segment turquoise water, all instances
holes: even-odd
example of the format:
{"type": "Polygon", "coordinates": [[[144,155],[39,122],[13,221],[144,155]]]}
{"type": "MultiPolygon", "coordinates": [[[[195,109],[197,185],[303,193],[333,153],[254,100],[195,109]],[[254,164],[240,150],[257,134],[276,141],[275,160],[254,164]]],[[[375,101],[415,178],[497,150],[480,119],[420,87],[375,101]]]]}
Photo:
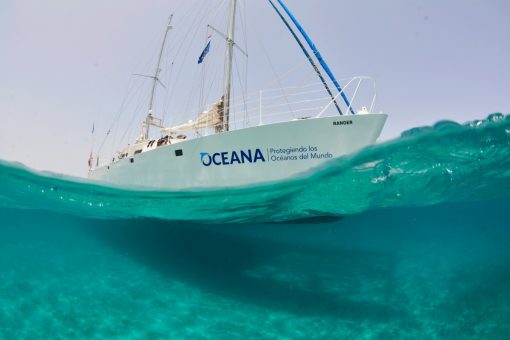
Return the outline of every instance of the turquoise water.
{"type": "Polygon", "coordinates": [[[68,177],[33,171],[21,165],[1,161],[0,165],[0,338],[142,338],[255,338],[382,339],[405,338],[442,339],[509,339],[510,331],[510,116],[495,114],[486,119],[463,125],[447,122],[407,131],[398,139],[333,162],[289,182],[233,190],[182,192],[146,192],[102,187],[68,177]]]}

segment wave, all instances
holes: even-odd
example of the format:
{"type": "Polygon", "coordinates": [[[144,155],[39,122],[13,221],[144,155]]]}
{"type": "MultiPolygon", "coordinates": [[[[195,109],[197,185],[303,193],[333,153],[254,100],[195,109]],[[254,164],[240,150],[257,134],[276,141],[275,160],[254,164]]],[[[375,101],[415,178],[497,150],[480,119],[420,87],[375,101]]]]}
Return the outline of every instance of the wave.
{"type": "Polygon", "coordinates": [[[81,179],[44,172],[37,172],[18,163],[0,161],[0,181],[3,185],[0,195],[0,207],[6,208],[50,210],[78,216],[104,219],[147,218],[204,223],[249,222],[273,222],[315,218],[334,218],[380,208],[434,205],[442,202],[471,201],[502,198],[510,195],[510,115],[495,113],[482,120],[474,121],[463,125],[449,121],[442,121],[433,126],[414,128],[403,133],[400,138],[372,146],[358,153],[333,160],[296,178],[287,181],[235,189],[196,191],[143,191],[103,186],[81,179]]]}

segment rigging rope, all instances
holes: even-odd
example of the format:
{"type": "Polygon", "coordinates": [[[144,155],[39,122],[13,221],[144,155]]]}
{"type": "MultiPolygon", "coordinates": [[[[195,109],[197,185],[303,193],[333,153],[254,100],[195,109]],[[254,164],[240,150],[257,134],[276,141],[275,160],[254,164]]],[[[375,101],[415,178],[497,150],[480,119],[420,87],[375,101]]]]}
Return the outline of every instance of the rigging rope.
{"type": "Polygon", "coordinates": [[[293,22],[300,32],[305,39],[309,46],[311,48],[319,62],[330,78],[334,84],[341,95],[345,103],[352,114],[355,114],[352,108],[350,103],[338,82],[336,79],[318,50],[308,35],[300,24],[287,7],[282,0],[277,0],[278,2],[293,22]]]}
{"type": "Polygon", "coordinates": [[[310,55],[294,31],[278,9],[275,5],[272,0],[268,0],[271,5],[292,35],[298,44],[313,68],[320,79],[325,88],[333,102],[340,115],[344,115],[343,114],[334,96],[322,74],[310,55]]]}

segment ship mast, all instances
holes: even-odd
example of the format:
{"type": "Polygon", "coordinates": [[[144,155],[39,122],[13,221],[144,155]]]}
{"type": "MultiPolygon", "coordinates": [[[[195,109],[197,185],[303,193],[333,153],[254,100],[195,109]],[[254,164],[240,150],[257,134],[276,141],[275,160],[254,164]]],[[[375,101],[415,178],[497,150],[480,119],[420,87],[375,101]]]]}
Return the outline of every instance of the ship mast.
{"type": "Polygon", "coordinates": [[[151,78],[153,80],[151,92],[149,99],[149,103],[148,108],[147,115],[145,120],[142,124],[142,129],[141,140],[145,141],[149,139],[149,129],[151,125],[153,126],[162,127],[162,123],[161,119],[153,117],[153,104],[156,87],[158,83],[164,86],[160,80],[159,75],[161,70],[160,65],[167,37],[172,28],[171,24],[173,16],[173,13],[169,19],[165,32],[159,54],[155,70],[154,75],[150,76],[142,75],[143,76],[151,78]]]}
{"type": "Polygon", "coordinates": [[[230,0],[229,18],[228,29],[226,40],[226,52],[225,56],[224,79],[224,89],[223,112],[223,131],[229,131],[230,102],[231,90],[232,68],[233,54],[234,40],[235,26],[236,8],[237,0],[230,0]]]}

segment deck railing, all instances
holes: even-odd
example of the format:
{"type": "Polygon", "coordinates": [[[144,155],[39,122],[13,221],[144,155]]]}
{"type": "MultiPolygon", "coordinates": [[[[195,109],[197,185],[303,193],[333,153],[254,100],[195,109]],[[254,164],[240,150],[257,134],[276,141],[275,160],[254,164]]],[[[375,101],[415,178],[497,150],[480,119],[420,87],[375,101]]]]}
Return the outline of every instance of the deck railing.
{"type": "Polygon", "coordinates": [[[333,102],[338,103],[344,115],[350,115],[351,106],[356,111],[365,106],[370,113],[374,111],[377,96],[375,82],[371,77],[361,76],[342,80],[344,84],[342,92],[337,93],[333,99],[326,92],[322,83],[317,83],[298,86],[263,90],[259,91],[258,97],[252,96],[244,100],[234,100],[230,108],[233,113],[230,123],[232,129],[236,129],[259,125],[269,124],[303,118],[318,118],[324,116],[340,115],[333,102]],[[350,107],[345,106],[340,97],[343,92],[350,98],[350,107]]]}

